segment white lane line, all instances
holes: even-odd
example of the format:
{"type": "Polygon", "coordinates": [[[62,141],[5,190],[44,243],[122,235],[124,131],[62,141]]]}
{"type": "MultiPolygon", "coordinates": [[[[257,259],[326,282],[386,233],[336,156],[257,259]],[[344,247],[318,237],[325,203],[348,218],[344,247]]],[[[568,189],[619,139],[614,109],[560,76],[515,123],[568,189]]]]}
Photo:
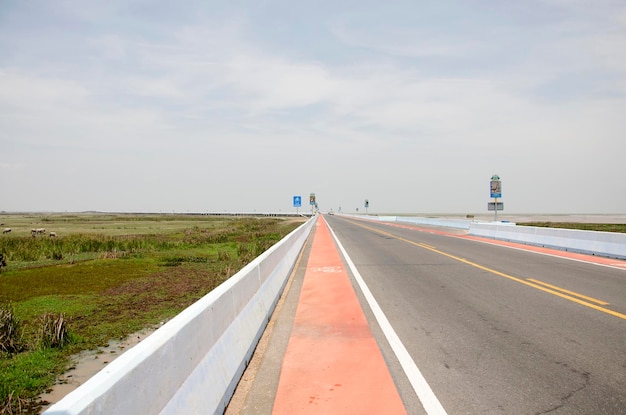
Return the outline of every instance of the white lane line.
{"type": "Polygon", "coordinates": [[[428,415],[447,415],[447,413],[439,401],[423,376],[388,320],[352,261],[334,232],[331,227],[327,224],[330,231],[354,276],[375,317],[390,345],[409,380],[414,390],[428,415]]]}

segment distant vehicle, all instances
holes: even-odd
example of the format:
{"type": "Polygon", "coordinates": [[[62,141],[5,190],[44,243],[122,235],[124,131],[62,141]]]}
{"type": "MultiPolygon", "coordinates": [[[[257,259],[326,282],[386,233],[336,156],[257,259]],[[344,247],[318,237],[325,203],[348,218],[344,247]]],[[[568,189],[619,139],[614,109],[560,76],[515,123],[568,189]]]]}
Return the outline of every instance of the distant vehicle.
{"type": "Polygon", "coordinates": [[[333,211],[329,211],[328,214],[329,215],[334,215],[333,211]]]}

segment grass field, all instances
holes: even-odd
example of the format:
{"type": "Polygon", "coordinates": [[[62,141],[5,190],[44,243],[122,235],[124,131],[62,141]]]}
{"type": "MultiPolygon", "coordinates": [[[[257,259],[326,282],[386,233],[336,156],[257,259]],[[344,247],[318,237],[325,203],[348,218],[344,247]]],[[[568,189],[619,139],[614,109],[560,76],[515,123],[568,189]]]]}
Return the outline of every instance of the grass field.
{"type": "Polygon", "coordinates": [[[517,225],[524,226],[547,227],[554,228],[575,229],[579,230],[596,231],[609,232],[626,233],[626,224],[595,223],[584,223],[562,222],[550,222],[542,221],[540,222],[532,222],[516,223],[517,225]]]}
{"type": "Polygon", "coordinates": [[[52,385],[57,377],[68,367],[70,356],[82,350],[91,350],[171,318],[214,288],[301,224],[305,219],[221,217],[182,215],[115,215],[93,214],[17,215],[2,214],[0,218],[2,228],[9,227],[13,230],[0,236],[0,250],[7,263],[0,276],[0,414],[39,412],[38,396],[52,385]],[[46,228],[46,234],[31,236],[32,228],[46,228]],[[57,237],[49,237],[50,232],[55,232],[57,237]]]}

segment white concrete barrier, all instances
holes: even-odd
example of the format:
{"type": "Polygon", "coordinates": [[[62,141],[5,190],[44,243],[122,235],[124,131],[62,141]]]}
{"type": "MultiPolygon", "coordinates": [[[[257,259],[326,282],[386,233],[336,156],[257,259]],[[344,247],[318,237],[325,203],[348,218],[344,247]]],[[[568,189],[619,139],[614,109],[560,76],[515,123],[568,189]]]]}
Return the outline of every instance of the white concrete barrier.
{"type": "Polygon", "coordinates": [[[365,215],[343,214],[342,212],[341,216],[352,217],[358,219],[385,222],[399,222],[419,224],[424,225],[445,227],[468,230],[473,221],[468,219],[459,219],[437,218],[420,217],[400,216],[385,216],[365,215]]]}
{"type": "Polygon", "coordinates": [[[457,219],[438,218],[416,217],[404,217],[400,216],[395,218],[397,222],[404,222],[432,226],[447,227],[451,228],[468,230],[472,222],[471,220],[457,219]]]}
{"type": "Polygon", "coordinates": [[[272,313],[293,267],[317,217],[313,217],[218,287],[182,312],[136,346],[127,351],[82,385],[46,411],[46,415],[127,414],[220,414],[224,411],[272,313]]]}
{"type": "Polygon", "coordinates": [[[589,231],[554,228],[523,226],[514,226],[496,223],[472,223],[469,231],[470,235],[478,236],[523,243],[595,255],[617,258],[626,259],[626,234],[622,233],[589,231]]]}

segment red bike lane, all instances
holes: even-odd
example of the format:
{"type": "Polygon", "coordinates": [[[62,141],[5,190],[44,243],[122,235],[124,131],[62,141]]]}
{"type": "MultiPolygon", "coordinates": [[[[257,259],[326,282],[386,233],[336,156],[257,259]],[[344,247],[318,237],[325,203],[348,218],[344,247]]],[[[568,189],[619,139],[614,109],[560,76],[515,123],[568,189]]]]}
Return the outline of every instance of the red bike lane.
{"type": "Polygon", "coordinates": [[[291,334],[283,361],[272,414],[407,414],[381,352],[372,333],[326,222],[320,215],[316,227],[291,334]]]}

